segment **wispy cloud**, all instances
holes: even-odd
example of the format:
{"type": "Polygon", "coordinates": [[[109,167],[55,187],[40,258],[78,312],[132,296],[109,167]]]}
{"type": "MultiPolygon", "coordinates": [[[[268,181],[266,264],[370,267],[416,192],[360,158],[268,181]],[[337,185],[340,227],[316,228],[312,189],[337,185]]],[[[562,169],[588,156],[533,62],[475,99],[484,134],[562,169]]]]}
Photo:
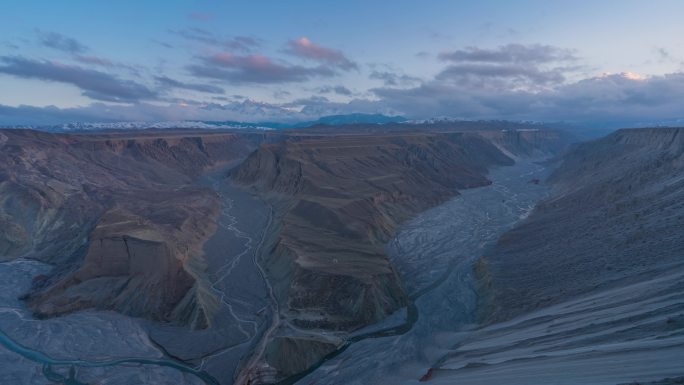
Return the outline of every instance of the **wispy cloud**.
{"type": "Polygon", "coordinates": [[[440,81],[456,83],[473,87],[486,88],[494,88],[503,90],[514,89],[534,90],[560,84],[566,80],[566,74],[579,68],[576,64],[577,58],[572,51],[547,45],[533,45],[509,44],[492,49],[473,47],[441,53],[438,58],[450,64],[435,77],[440,81]]]}
{"type": "Polygon", "coordinates": [[[289,91],[283,90],[276,90],[275,92],[274,90],[273,97],[276,99],[284,99],[291,96],[292,95],[289,91]]]}
{"type": "Polygon", "coordinates": [[[490,49],[475,47],[468,47],[464,49],[444,52],[439,54],[439,58],[446,61],[459,62],[484,63],[503,63],[534,64],[573,61],[577,59],[572,50],[563,49],[548,45],[538,45],[508,44],[494,49],[490,49]]]}
{"type": "Polygon", "coordinates": [[[628,72],[617,74],[606,74],[574,82],[561,84],[551,89],[536,92],[510,89],[490,89],[436,81],[432,81],[410,89],[380,88],[372,90],[384,105],[414,117],[449,116],[462,118],[564,121],[591,124],[611,123],[615,125],[628,125],[641,122],[673,121],[684,118],[680,107],[684,101],[684,73],[674,73],[669,75],[645,77],[628,72]]]}
{"type": "Polygon", "coordinates": [[[155,79],[159,84],[165,88],[172,88],[190,90],[213,94],[224,94],[225,92],[223,88],[211,85],[206,84],[194,83],[189,83],[183,82],[164,76],[156,76],[155,79]]]}
{"type": "Polygon", "coordinates": [[[305,37],[302,37],[298,39],[289,41],[287,44],[286,52],[301,58],[327,64],[328,65],[344,70],[358,69],[357,64],[352,61],[343,54],[342,51],[315,44],[305,37]]]}
{"type": "Polygon", "coordinates": [[[74,59],[82,63],[96,65],[106,67],[113,67],[117,65],[110,60],[105,58],[96,56],[88,55],[75,55],[74,59]]]}
{"type": "Polygon", "coordinates": [[[192,27],[180,30],[171,31],[187,40],[201,43],[210,46],[216,47],[222,50],[246,52],[250,52],[261,45],[260,39],[248,36],[242,36],[222,37],[201,28],[192,27]]]}
{"type": "Polygon", "coordinates": [[[188,18],[195,21],[201,21],[203,22],[212,20],[214,17],[214,15],[210,13],[206,12],[193,12],[188,14],[188,18]]]}
{"type": "Polygon", "coordinates": [[[18,56],[0,57],[0,72],[22,78],[31,78],[70,84],[80,88],[85,96],[98,100],[120,102],[136,102],[140,100],[148,100],[157,98],[156,92],[141,84],[128,80],[121,79],[108,73],[50,61],[39,61],[18,56]]]}
{"type": "Polygon", "coordinates": [[[54,49],[72,54],[80,54],[88,51],[90,49],[75,39],[66,36],[56,32],[47,32],[36,30],[38,36],[38,40],[41,45],[54,49]]]}
{"type": "Polygon", "coordinates": [[[213,97],[225,104],[193,102],[161,106],[143,103],[113,106],[98,103],[84,107],[64,109],[53,107],[42,108],[25,106],[17,107],[0,106],[0,124],[35,124],[77,121],[144,120],[180,120],[184,119],[217,120],[280,121],[305,120],[327,115],[357,112],[399,114],[414,118],[449,116],[460,118],[563,121],[585,124],[607,124],[627,126],[644,122],[683,121],[681,106],[684,102],[684,72],[660,76],[642,77],[624,73],[599,76],[559,86],[555,89],[538,92],[507,90],[469,89],[436,81],[429,81],[412,88],[380,88],[373,90],[376,96],[374,100],[356,99],[344,103],[334,102],[322,96],[314,96],[280,104],[270,104],[246,99],[238,102],[237,98],[213,97]],[[291,107],[297,107],[299,112],[294,113],[291,107]]]}
{"type": "Polygon", "coordinates": [[[318,76],[333,76],[335,72],[326,66],[307,67],[275,61],[268,57],[260,55],[235,55],[228,53],[219,53],[214,55],[201,58],[201,64],[192,65],[187,68],[195,76],[219,79],[234,83],[273,83],[302,82],[318,76]]]}
{"type": "Polygon", "coordinates": [[[414,85],[422,80],[422,79],[404,74],[397,73],[389,71],[381,71],[373,70],[369,76],[370,79],[379,80],[383,81],[385,86],[401,86],[414,85]]]}
{"type": "Polygon", "coordinates": [[[21,48],[18,45],[8,41],[3,41],[1,44],[5,47],[13,50],[17,50],[21,48]]]}
{"type": "Polygon", "coordinates": [[[336,85],[338,86],[324,86],[318,89],[318,92],[324,94],[334,93],[335,94],[345,96],[349,96],[353,94],[351,90],[350,89],[346,87],[341,85],[336,85]]]}

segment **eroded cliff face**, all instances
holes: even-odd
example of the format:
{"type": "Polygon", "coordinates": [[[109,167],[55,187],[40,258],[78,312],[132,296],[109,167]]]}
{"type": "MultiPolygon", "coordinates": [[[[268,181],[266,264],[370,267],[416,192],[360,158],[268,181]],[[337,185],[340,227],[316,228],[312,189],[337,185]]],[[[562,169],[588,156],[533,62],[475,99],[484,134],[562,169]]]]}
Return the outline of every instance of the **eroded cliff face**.
{"type": "Polygon", "coordinates": [[[472,188],[489,184],[486,174],[489,167],[508,165],[514,162],[481,135],[465,133],[384,133],[380,134],[312,135],[292,136],[282,143],[263,145],[235,170],[232,176],[236,182],[249,186],[272,203],[276,212],[275,226],[263,259],[280,304],[281,328],[267,348],[266,361],[283,375],[291,374],[293,362],[283,367],[283,355],[312,341],[328,346],[333,342],[301,332],[326,330],[345,333],[379,321],[407,304],[407,299],[395,271],[382,248],[399,224],[417,213],[457,195],[460,189],[472,188]]]}
{"type": "Polygon", "coordinates": [[[509,128],[498,130],[481,130],[477,133],[486,138],[496,145],[500,150],[513,158],[521,157],[526,158],[544,158],[558,155],[573,141],[573,137],[568,133],[563,131],[548,129],[528,127],[529,128],[509,128]]]}
{"type": "Polygon", "coordinates": [[[54,316],[85,308],[112,309],[128,315],[198,327],[207,327],[216,303],[203,277],[201,245],[214,231],[220,203],[214,191],[193,185],[194,180],[206,169],[243,157],[263,139],[257,134],[240,136],[229,133],[203,133],[199,135],[179,132],[58,135],[25,130],[4,130],[0,147],[0,224],[5,231],[0,235],[0,256],[5,259],[21,257],[33,258],[55,264],[53,276],[36,278],[33,290],[25,296],[29,305],[40,316],[54,316]]]}
{"type": "Polygon", "coordinates": [[[550,178],[553,188],[552,196],[540,204],[526,221],[502,237],[494,250],[481,260],[477,267],[483,298],[483,317],[488,322],[499,321],[581,295],[654,277],[681,263],[684,240],[680,233],[684,225],[684,128],[653,128],[621,130],[601,139],[574,146],[563,158],[560,165],[550,178]]]}

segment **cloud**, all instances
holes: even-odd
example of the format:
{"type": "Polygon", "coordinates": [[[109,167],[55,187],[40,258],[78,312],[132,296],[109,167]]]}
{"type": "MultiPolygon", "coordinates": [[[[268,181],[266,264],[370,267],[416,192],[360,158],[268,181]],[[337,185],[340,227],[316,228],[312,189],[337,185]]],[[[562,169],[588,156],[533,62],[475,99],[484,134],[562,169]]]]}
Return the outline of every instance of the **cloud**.
{"type": "Polygon", "coordinates": [[[654,50],[660,61],[668,61],[673,59],[672,56],[668,50],[662,47],[655,47],[654,50]]]}
{"type": "Polygon", "coordinates": [[[339,95],[348,96],[352,95],[352,91],[348,89],[348,88],[341,85],[336,85],[338,86],[326,86],[319,88],[319,92],[325,94],[330,93],[334,93],[339,95]]]}
{"type": "Polygon", "coordinates": [[[253,37],[246,36],[220,37],[210,32],[200,28],[193,27],[173,32],[187,40],[198,42],[208,45],[231,51],[250,52],[261,45],[261,41],[253,37]]]}
{"type": "Polygon", "coordinates": [[[287,97],[291,96],[291,94],[289,91],[283,90],[277,90],[273,92],[273,97],[276,99],[283,99],[287,97]]]}
{"type": "Polygon", "coordinates": [[[248,121],[268,120],[277,121],[292,121],[301,115],[276,105],[248,100],[240,102],[229,102],[224,104],[214,103],[202,103],[190,101],[184,101],[163,105],[144,103],[124,105],[113,105],[101,103],[94,103],[87,106],[70,108],[22,106],[15,107],[0,105],[0,126],[46,126],[77,122],[102,122],[135,121],[155,122],[161,121],[200,120],[227,121],[225,120],[248,121]]]}
{"type": "Polygon", "coordinates": [[[214,55],[201,58],[201,64],[191,65],[187,68],[195,76],[218,79],[234,83],[260,83],[264,84],[271,83],[304,82],[314,77],[329,77],[335,74],[333,70],[326,66],[308,67],[277,62],[267,57],[260,55],[235,55],[228,53],[219,53],[214,55]]]}
{"type": "Polygon", "coordinates": [[[74,85],[82,90],[83,95],[96,100],[119,102],[136,102],[140,100],[148,100],[157,98],[156,92],[141,84],[128,80],[124,80],[112,75],[98,71],[50,61],[39,61],[17,56],[9,57],[0,57],[0,73],[11,75],[22,78],[27,78],[58,82],[74,85]]]}
{"type": "Polygon", "coordinates": [[[203,12],[193,12],[189,14],[188,13],[188,18],[195,21],[200,21],[204,22],[213,19],[214,15],[209,13],[203,12]]]}
{"type": "Polygon", "coordinates": [[[681,106],[684,102],[684,72],[660,76],[645,77],[630,73],[616,74],[606,74],[536,92],[521,90],[480,88],[469,85],[431,81],[410,89],[380,88],[372,90],[382,104],[409,116],[419,118],[441,116],[471,119],[498,119],[523,120],[563,121],[594,125],[608,123],[625,126],[649,122],[676,121],[684,117],[681,106]]]}
{"type": "MultiPolygon", "coordinates": [[[[225,120],[278,121],[309,120],[325,115],[353,113],[380,113],[418,118],[449,116],[457,118],[562,121],[591,125],[607,123],[626,126],[654,122],[677,122],[684,118],[684,73],[680,72],[659,76],[643,76],[632,73],[608,74],[578,80],[582,63],[573,51],[546,45],[509,44],[493,48],[468,47],[441,53],[438,57],[442,67],[433,77],[418,78],[403,74],[401,70],[384,65],[369,65],[369,78],[382,82],[382,86],[369,90],[368,98],[353,98],[356,94],[344,85],[329,80],[350,66],[341,52],[312,44],[302,44],[300,39],[288,43],[289,53],[311,62],[307,65],[222,47],[219,53],[196,57],[186,68],[194,77],[180,80],[160,75],[161,70],[144,77],[149,83],[127,80],[117,75],[88,68],[86,64],[100,68],[119,68],[117,64],[103,58],[83,53],[72,53],[69,58],[84,64],[74,65],[15,56],[0,56],[0,74],[72,84],[95,100],[125,102],[130,104],[116,106],[100,103],[69,109],[3,106],[0,110],[0,123],[41,121],[182,120],[225,120]],[[273,96],[279,103],[266,103],[224,94],[224,89],[209,83],[206,78],[237,85],[255,85],[284,84],[328,78],[326,86],[314,85],[309,88],[315,95],[288,102],[294,95],[287,95],[286,86],[260,87],[269,98],[273,96]],[[197,91],[209,94],[210,102],[166,98],[167,92],[173,89],[197,91]],[[343,95],[348,102],[335,101],[333,95],[343,95]]],[[[215,36],[195,30],[195,34],[208,42],[224,44],[226,40],[212,40],[215,36]]],[[[666,59],[670,52],[655,52],[666,59]]],[[[217,52],[214,45],[207,52],[217,52]]]]}
{"type": "Polygon", "coordinates": [[[156,76],[155,79],[159,84],[166,88],[172,88],[189,90],[196,91],[213,94],[224,94],[225,92],[223,88],[216,86],[206,84],[192,83],[187,83],[183,82],[163,76],[156,76]]]}
{"type": "Polygon", "coordinates": [[[536,44],[532,45],[513,44],[509,44],[493,49],[486,49],[475,47],[468,47],[464,49],[439,53],[439,59],[446,61],[458,62],[501,63],[536,64],[555,62],[564,62],[577,60],[572,50],[558,48],[553,46],[536,44]]]}
{"type": "Polygon", "coordinates": [[[88,64],[101,65],[99,66],[110,67],[115,66],[115,64],[110,60],[105,58],[94,56],[77,55],[75,58],[77,61],[88,64]]]}
{"type": "Polygon", "coordinates": [[[377,113],[389,115],[397,115],[396,111],[388,107],[380,101],[375,101],[364,99],[353,99],[348,102],[333,102],[324,97],[313,97],[300,99],[290,103],[288,106],[300,108],[300,116],[303,116],[302,120],[308,119],[311,120],[324,116],[350,114],[353,113],[365,113],[370,114],[377,113]]]}
{"type": "Polygon", "coordinates": [[[684,117],[680,107],[684,101],[684,73],[675,73],[659,76],[644,77],[630,72],[626,72],[618,74],[606,74],[565,85],[546,95],[539,95],[539,99],[543,98],[545,110],[541,114],[547,117],[555,114],[566,119],[571,119],[576,116],[589,120],[610,118],[623,121],[640,119],[659,120],[670,120],[684,117]]]}
{"type": "Polygon", "coordinates": [[[436,76],[438,80],[464,84],[467,84],[474,87],[484,87],[501,89],[512,88],[532,88],[562,83],[565,79],[566,68],[558,67],[546,70],[530,65],[508,64],[499,65],[481,64],[458,64],[447,67],[436,76]]]}
{"type": "Polygon", "coordinates": [[[162,47],[169,49],[173,49],[174,47],[172,44],[162,41],[154,39],[151,40],[151,41],[156,44],[162,47]]]}
{"type": "Polygon", "coordinates": [[[6,47],[13,50],[17,50],[21,48],[17,45],[11,42],[7,41],[3,41],[1,44],[6,47]]]}
{"type": "Polygon", "coordinates": [[[37,29],[38,39],[41,45],[64,52],[75,54],[83,53],[89,50],[88,47],[74,39],[55,32],[44,32],[37,29]]]}
{"type": "Polygon", "coordinates": [[[531,45],[509,44],[493,49],[486,49],[475,47],[468,47],[464,49],[447,52],[443,52],[438,56],[441,60],[450,63],[436,77],[438,81],[455,83],[474,88],[511,89],[518,90],[537,90],[562,84],[566,79],[566,75],[579,69],[573,51],[546,45],[531,45]]]}
{"type": "Polygon", "coordinates": [[[358,69],[358,65],[346,57],[341,51],[321,46],[313,43],[307,37],[302,37],[295,40],[290,40],[287,44],[286,52],[295,56],[305,59],[327,64],[327,65],[344,70],[358,69]]]}
{"type": "Polygon", "coordinates": [[[70,108],[22,106],[14,107],[0,105],[0,126],[48,126],[76,122],[157,121],[177,121],[184,120],[257,122],[262,121],[285,122],[307,121],[314,120],[324,115],[345,114],[355,112],[363,112],[370,113],[383,110],[381,105],[365,100],[353,100],[348,103],[334,103],[323,97],[314,97],[301,99],[294,103],[275,104],[256,101],[233,95],[232,99],[223,97],[212,97],[224,103],[206,103],[188,100],[180,100],[165,105],[144,103],[111,105],[102,103],[94,103],[87,106],[70,108]]]}
{"type": "Polygon", "coordinates": [[[399,74],[394,72],[386,71],[379,71],[375,70],[369,75],[369,79],[382,80],[385,86],[399,86],[414,85],[422,80],[418,78],[404,74],[399,74]]]}
{"type": "Polygon", "coordinates": [[[98,119],[103,119],[99,116],[96,118],[92,115],[85,112],[83,108],[67,109],[61,109],[54,106],[40,107],[22,105],[16,107],[0,105],[0,126],[23,126],[40,125],[57,124],[69,122],[80,122],[94,121],[98,119]]]}
{"type": "Polygon", "coordinates": [[[72,59],[80,63],[90,66],[97,66],[109,69],[121,70],[125,70],[130,74],[137,77],[142,77],[141,73],[140,68],[132,65],[116,62],[104,57],[91,55],[81,55],[80,54],[72,56],[72,59]]]}
{"type": "Polygon", "coordinates": [[[52,124],[76,121],[129,121],[210,120],[271,121],[300,121],[316,119],[321,116],[362,112],[406,116],[410,118],[425,118],[441,116],[469,119],[491,119],[530,120],[574,123],[597,126],[636,126],[671,122],[682,125],[684,117],[681,107],[684,103],[684,73],[675,73],[661,76],[641,77],[627,73],[603,75],[559,86],[553,89],[536,92],[513,90],[469,89],[457,84],[429,81],[409,89],[389,88],[374,89],[375,99],[354,99],[348,102],[334,102],[322,96],[309,97],[282,104],[263,103],[247,99],[237,102],[221,96],[213,99],[226,103],[205,103],[194,101],[181,101],[163,106],[144,103],[114,106],[97,103],[84,107],[61,109],[54,107],[14,107],[0,106],[0,124],[52,124]]]}

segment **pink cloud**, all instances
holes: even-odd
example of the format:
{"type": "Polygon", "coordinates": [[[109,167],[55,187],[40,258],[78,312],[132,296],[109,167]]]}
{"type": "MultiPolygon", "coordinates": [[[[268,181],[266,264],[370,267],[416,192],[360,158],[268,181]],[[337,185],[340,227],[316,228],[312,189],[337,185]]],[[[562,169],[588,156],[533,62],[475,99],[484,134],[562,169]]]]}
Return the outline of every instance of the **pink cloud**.
{"type": "Polygon", "coordinates": [[[113,67],[115,64],[110,60],[105,58],[94,56],[90,56],[78,55],[77,57],[76,55],[76,60],[83,63],[98,65],[106,67],[113,67]]]}
{"type": "Polygon", "coordinates": [[[334,76],[334,71],[327,66],[307,67],[281,62],[277,62],[268,57],[261,55],[236,55],[225,52],[202,58],[203,64],[188,67],[191,73],[197,76],[219,79],[239,83],[270,83],[301,82],[317,76],[334,76]]]}
{"type": "Polygon", "coordinates": [[[339,50],[329,48],[318,45],[312,42],[307,37],[301,37],[301,38],[289,41],[287,52],[296,56],[306,59],[321,62],[346,70],[355,69],[358,65],[349,59],[339,50]]]}

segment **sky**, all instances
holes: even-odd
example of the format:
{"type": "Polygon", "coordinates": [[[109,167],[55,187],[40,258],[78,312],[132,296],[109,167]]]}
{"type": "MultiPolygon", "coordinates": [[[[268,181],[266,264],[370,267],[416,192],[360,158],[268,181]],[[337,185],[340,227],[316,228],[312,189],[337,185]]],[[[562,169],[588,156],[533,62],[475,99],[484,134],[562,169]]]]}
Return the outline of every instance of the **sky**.
{"type": "Polygon", "coordinates": [[[677,123],[684,119],[684,6],[682,1],[462,1],[348,0],[230,1],[208,0],[186,1],[25,1],[3,4],[0,28],[0,125],[41,125],[74,122],[207,120],[218,121],[302,121],[328,115],[355,113],[379,113],[417,119],[437,118],[526,120],[600,126],[629,126],[677,123]]]}

